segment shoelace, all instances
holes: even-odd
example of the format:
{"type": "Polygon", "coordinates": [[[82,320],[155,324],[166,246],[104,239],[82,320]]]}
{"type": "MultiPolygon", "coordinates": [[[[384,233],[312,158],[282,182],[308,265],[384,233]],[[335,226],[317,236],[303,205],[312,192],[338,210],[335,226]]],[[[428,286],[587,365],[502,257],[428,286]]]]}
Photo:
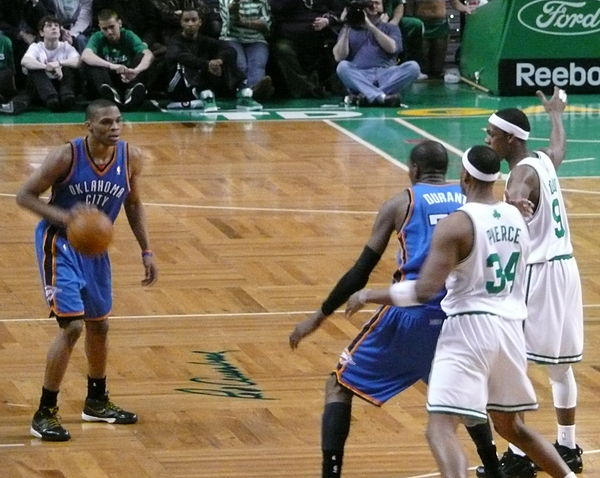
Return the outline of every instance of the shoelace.
{"type": "Polygon", "coordinates": [[[109,400],[108,400],[105,408],[108,409],[112,410],[116,412],[123,412],[123,409],[122,409],[109,400]]]}
{"type": "Polygon", "coordinates": [[[57,428],[61,427],[60,418],[61,418],[58,414],[58,408],[54,407],[56,408],[49,408],[50,415],[45,417],[46,421],[49,426],[49,428],[57,428]]]}

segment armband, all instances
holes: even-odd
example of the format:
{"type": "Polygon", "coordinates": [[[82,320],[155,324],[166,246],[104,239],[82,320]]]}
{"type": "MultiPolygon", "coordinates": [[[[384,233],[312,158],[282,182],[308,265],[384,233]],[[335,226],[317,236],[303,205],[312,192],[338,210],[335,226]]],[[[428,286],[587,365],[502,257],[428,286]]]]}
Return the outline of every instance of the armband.
{"type": "Polygon", "coordinates": [[[396,283],[391,286],[389,290],[391,300],[394,305],[402,307],[408,307],[420,305],[422,304],[417,300],[416,291],[416,280],[409,280],[396,283]]]}
{"type": "Polygon", "coordinates": [[[143,250],[141,254],[142,258],[146,257],[150,257],[154,255],[153,254],[152,250],[146,249],[148,250],[143,250]]]}
{"type": "Polygon", "coordinates": [[[338,282],[327,298],[322,304],[321,309],[324,315],[329,316],[340,306],[345,302],[352,293],[361,289],[367,284],[370,274],[377,264],[381,255],[374,251],[370,247],[365,246],[361,254],[356,262],[338,282]]]}

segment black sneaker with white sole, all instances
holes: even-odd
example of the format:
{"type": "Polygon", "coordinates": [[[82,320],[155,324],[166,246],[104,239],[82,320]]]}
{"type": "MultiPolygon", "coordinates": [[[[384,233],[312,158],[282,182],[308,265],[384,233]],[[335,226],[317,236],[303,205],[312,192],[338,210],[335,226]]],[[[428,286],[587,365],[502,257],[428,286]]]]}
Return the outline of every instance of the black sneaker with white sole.
{"type": "Polygon", "coordinates": [[[123,105],[129,108],[136,107],[142,104],[145,99],[146,95],[146,90],[145,86],[141,83],[136,83],[130,88],[125,91],[123,105]]]}
{"type": "Polygon", "coordinates": [[[136,414],[122,409],[110,401],[107,394],[101,399],[96,399],[86,398],[84,409],[81,416],[84,421],[95,422],[105,422],[113,424],[132,424],[137,422],[138,418],[136,414]]]}
{"type": "Polygon", "coordinates": [[[101,98],[111,101],[118,105],[122,105],[121,97],[118,91],[111,86],[105,83],[100,86],[99,90],[101,98]]]}
{"type": "Polygon", "coordinates": [[[32,435],[44,441],[68,441],[70,438],[70,434],[66,429],[62,427],[58,413],[58,407],[40,407],[33,416],[30,432],[32,435]]]}

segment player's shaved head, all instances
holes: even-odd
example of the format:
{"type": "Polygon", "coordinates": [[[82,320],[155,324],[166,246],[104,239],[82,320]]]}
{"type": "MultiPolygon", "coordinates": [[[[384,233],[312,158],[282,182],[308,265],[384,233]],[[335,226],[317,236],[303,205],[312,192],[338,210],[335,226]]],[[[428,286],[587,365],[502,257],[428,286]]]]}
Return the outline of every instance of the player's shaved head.
{"type": "Polygon", "coordinates": [[[102,109],[113,107],[118,108],[116,104],[110,100],[102,99],[96,99],[90,103],[87,107],[85,112],[86,116],[86,120],[88,121],[94,118],[98,113],[102,109]]]}
{"type": "Polygon", "coordinates": [[[448,164],[448,155],[444,146],[439,142],[431,140],[426,140],[412,148],[410,155],[410,162],[416,164],[421,174],[426,173],[440,173],[444,174],[447,172],[448,164]]]}

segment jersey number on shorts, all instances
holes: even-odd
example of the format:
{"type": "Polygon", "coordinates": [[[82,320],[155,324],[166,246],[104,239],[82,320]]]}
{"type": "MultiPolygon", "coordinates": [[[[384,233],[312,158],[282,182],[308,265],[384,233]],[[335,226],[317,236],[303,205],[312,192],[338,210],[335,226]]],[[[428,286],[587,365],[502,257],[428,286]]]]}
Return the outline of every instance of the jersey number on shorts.
{"type": "Polygon", "coordinates": [[[487,268],[492,268],[495,276],[494,281],[486,281],[486,289],[489,294],[499,294],[509,285],[509,291],[512,291],[515,278],[516,268],[520,256],[520,252],[513,252],[509,258],[505,266],[503,266],[500,256],[496,253],[490,254],[486,261],[487,268]]]}

